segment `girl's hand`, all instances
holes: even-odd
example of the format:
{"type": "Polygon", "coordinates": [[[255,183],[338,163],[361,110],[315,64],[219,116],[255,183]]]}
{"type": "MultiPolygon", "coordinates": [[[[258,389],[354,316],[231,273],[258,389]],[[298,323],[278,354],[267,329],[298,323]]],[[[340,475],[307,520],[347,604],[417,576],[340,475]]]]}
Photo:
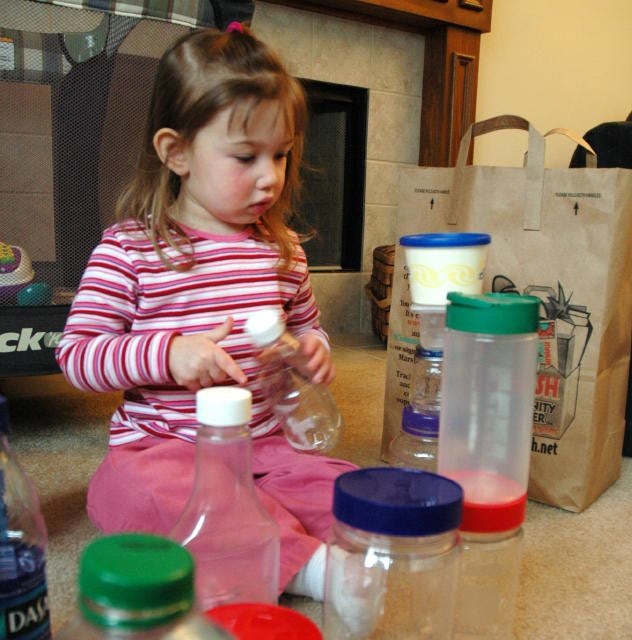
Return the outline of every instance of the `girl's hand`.
{"type": "Polygon", "coordinates": [[[307,362],[306,366],[307,371],[303,370],[302,373],[310,378],[313,382],[328,385],[333,381],[336,373],[330,352],[320,339],[313,334],[308,333],[302,335],[297,338],[301,344],[301,354],[306,358],[307,362]]]}
{"type": "Polygon", "coordinates": [[[246,383],[247,377],[230,355],[216,344],[230,333],[233,325],[233,317],[228,317],[222,325],[211,331],[190,335],[175,336],[171,342],[168,357],[169,368],[172,376],[176,383],[194,391],[223,382],[229,377],[241,385],[246,383]]]}

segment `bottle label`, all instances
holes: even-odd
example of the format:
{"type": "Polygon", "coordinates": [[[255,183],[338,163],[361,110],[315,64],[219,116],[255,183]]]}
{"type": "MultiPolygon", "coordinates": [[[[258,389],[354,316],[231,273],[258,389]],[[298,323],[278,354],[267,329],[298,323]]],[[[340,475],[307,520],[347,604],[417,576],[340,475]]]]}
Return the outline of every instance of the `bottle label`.
{"type": "Polygon", "coordinates": [[[37,547],[20,544],[5,544],[0,544],[0,638],[11,640],[46,640],[51,638],[47,589],[45,573],[45,564],[43,551],[37,547]]]}

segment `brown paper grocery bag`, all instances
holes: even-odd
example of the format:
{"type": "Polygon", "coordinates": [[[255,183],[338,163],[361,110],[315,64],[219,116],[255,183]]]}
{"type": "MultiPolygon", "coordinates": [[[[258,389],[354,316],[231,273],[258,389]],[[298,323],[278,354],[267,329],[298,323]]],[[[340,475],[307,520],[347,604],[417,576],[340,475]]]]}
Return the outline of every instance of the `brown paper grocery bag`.
{"type": "MultiPolygon", "coordinates": [[[[463,138],[456,168],[413,167],[401,169],[397,236],[415,233],[463,231],[488,233],[492,236],[483,289],[533,294],[541,298],[540,353],[536,385],[529,490],[530,498],[572,511],[582,511],[619,477],[623,441],[632,320],[632,169],[549,169],[544,167],[545,139],[528,121],[516,116],[501,116],[471,125],[463,138]],[[472,137],[499,130],[516,128],[528,131],[528,150],[524,167],[465,166],[472,137]]],[[[417,322],[411,310],[403,252],[398,244],[395,256],[387,360],[382,457],[388,462],[388,445],[400,428],[402,408],[407,405],[415,346],[418,342],[417,322]]]]}

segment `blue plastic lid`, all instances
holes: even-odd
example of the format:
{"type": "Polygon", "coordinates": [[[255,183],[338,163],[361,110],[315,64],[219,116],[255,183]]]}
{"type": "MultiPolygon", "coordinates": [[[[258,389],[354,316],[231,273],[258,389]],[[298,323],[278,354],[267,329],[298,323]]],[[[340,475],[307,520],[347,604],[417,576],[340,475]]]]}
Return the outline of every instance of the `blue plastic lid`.
{"type": "Polygon", "coordinates": [[[417,436],[433,437],[437,437],[439,432],[439,416],[437,413],[416,411],[414,407],[410,404],[405,406],[402,415],[402,429],[409,434],[417,436]]]}
{"type": "Polygon", "coordinates": [[[434,535],[458,528],[461,522],[462,512],[463,490],[459,484],[438,474],[405,468],[377,467],[347,472],[337,478],[334,485],[333,512],[338,521],[361,530],[385,535],[414,536],[434,535]]]}
{"type": "Polygon", "coordinates": [[[491,235],[483,233],[427,233],[402,236],[399,240],[400,245],[405,246],[433,248],[437,248],[484,245],[491,243],[491,235]]]}
{"type": "Polygon", "coordinates": [[[443,358],[443,350],[435,350],[427,349],[420,345],[418,345],[416,349],[416,357],[421,358],[443,358]]]}

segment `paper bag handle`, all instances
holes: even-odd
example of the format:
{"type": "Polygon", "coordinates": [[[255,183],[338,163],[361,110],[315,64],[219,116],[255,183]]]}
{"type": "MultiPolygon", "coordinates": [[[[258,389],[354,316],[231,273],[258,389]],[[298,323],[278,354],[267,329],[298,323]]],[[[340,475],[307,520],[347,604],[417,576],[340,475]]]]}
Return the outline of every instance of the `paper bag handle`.
{"type": "Polygon", "coordinates": [[[466,131],[461,140],[455,171],[452,191],[453,195],[449,213],[448,224],[457,224],[460,207],[459,199],[466,197],[462,188],[465,167],[471,144],[472,137],[506,129],[515,129],[528,131],[528,149],[525,168],[527,177],[524,198],[525,204],[523,222],[523,228],[527,230],[539,230],[541,222],[542,198],[544,179],[544,155],[545,149],[544,138],[527,119],[515,115],[502,115],[471,124],[466,131]]]}
{"type": "Polygon", "coordinates": [[[553,128],[544,134],[545,139],[548,135],[556,134],[560,134],[565,136],[572,140],[577,145],[582,147],[587,151],[586,160],[586,168],[597,168],[597,155],[593,148],[577,133],[571,129],[560,127],[556,128],[553,128]]]}

